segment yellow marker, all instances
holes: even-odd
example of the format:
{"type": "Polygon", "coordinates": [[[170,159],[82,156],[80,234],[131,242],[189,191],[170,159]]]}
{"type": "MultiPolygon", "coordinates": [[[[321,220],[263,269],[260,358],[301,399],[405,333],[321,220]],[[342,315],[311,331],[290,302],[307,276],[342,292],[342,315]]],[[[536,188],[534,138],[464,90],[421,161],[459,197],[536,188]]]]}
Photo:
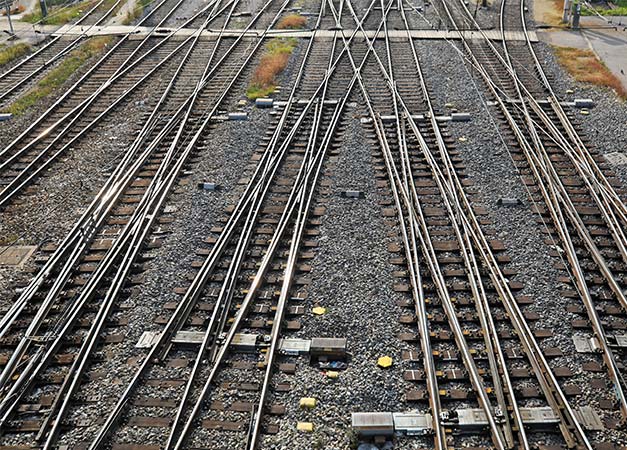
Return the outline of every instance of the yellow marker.
{"type": "Polygon", "coordinates": [[[302,408],[313,408],[316,406],[317,402],[316,398],[306,397],[300,399],[299,406],[302,408]]]}
{"type": "Polygon", "coordinates": [[[298,422],[297,425],[297,429],[298,431],[309,432],[313,432],[313,423],[307,422],[298,422]]]}
{"type": "Polygon", "coordinates": [[[335,371],[327,371],[326,374],[327,377],[333,379],[335,379],[339,377],[339,372],[335,371]]]}
{"type": "Polygon", "coordinates": [[[388,356],[384,356],[377,359],[377,365],[382,368],[388,368],[392,366],[393,362],[392,358],[388,356]]]}
{"type": "Polygon", "coordinates": [[[466,142],[467,140],[467,138],[465,137],[461,137],[457,140],[459,140],[459,142],[466,142]]]}
{"type": "Polygon", "coordinates": [[[589,115],[589,111],[584,109],[585,110],[581,110],[581,114],[584,115],[589,115]]]}
{"type": "Polygon", "coordinates": [[[312,310],[313,314],[320,315],[324,315],[326,312],[327,311],[326,308],[317,306],[319,307],[314,307],[312,310]]]}

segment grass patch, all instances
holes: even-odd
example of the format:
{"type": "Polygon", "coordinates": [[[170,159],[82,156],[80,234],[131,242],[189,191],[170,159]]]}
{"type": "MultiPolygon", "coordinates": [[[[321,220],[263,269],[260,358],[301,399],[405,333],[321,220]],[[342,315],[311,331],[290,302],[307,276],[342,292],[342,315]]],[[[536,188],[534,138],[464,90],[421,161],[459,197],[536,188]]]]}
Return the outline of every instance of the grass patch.
{"type": "Polygon", "coordinates": [[[627,6],[620,6],[614,9],[594,8],[594,10],[596,13],[585,7],[582,7],[581,12],[581,16],[593,16],[597,13],[603,16],[627,16],[627,6]]]}
{"type": "MultiPolygon", "coordinates": [[[[611,2],[617,7],[612,9],[601,7],[594,7],[594,10],[599,14],[605,16],[623,16],[627,15],[627,0],[616,0],[611,2]]],[[[595,15],[595,13],[582,5],[582,15],[595,15]]]]}
{"type": "Polygon", "coordinates": [[[0,65],[3,65],[20,57],[30,52],[30,46],[25,43],[18,43],[18,44],[4,48],[0,48],[0,65]]]}
{"type": "Polygon", "coordinates": [[[603,62],[598,60],[596,56],[592,51],[566,47],[553,47],[559,62],[573,77],[576,81],[594,84],[594,85],[609,88],[615,91],[618,96],[624,100],[627,99],[627,92],[618,78],[614,75],[611,72],[603,62]]]}
{"type": "Polygon", "coordinates": [[[246,93],[247,97],[252,100],[258,98],[267,96],[275,91],[276,87],[276,78],[286,67],[293,51],[297,44],[296,38],[274,38],[267,43],[265,52],[262,56],[258,66],[255,71],[246,93]]]}
{"type": "Polygon", "coordinates": [[[90,39],[78,48],[72,51],[58,66],[53,69],[43,78],[34,87],[3,111],[17,115],[22,115],[28,108],[47,96],[65,83],[70,76],[92,57],[103,52],[107,45],[112,41],[112,37],[108,36],[103,36],[90,39]]]}
{"type": "Polygon", "coordinates": [[[291,14],[282,18],[278,23],[276,29],[300,29],[304,28],[307,22],[307,18],[298,14],[291,14]]]}
{"type": "Polygon", "coordinates": [[[37,4],[35,9],[32,13],[23,15],[21,20],[30,23],[39,23],[46,25],[64,25],[72,20],[81,16],[84,12],[95,4],[95,1],[91,0],[65,7],[57,7],[53,6],[48,8],[48,15],[44,18],[41,11],[41,7],[37,4]]]}

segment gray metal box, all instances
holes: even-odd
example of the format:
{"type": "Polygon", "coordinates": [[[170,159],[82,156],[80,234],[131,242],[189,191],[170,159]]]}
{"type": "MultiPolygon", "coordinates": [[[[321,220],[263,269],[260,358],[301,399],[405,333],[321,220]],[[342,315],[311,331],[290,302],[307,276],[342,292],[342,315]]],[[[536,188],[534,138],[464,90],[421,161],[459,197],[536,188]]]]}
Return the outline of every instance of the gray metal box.
{"type": "Polygon", "coordinates": [[[393,413],[394,427],[395,432],[410,436],[423,435],[430,434],[433,430],[432,424],[434,423],[431,414],[409,413],[393,413]]]}
{"type": "Polygon", "coordinates": [[[526,408],[524,407],[519,409],[522,420],[525,425],[537,427],[538,426],[549,426],[553,424],[559,424],[560,420],[558,415],[553,410],[551,407],[532,407],[526,408]]]}
{"type": "Polygon", "coordinates": [[[351,423],[352,427],[359,435],[366,436],[371,436],[394,435],[394,420],[392,412],[360,412],[360,413],[351,413],[351,423]]]}
{"type": "Polygon", "coordinates": [[[488,422],[487,418],[483,409],[477,408],[471,408],[467,409],[459,409],[456,411],[458,420],[458,424],[460,428],[480,428],[488,426],[488,422]]]}
{"type": "Polygon", "coordinates": [[[248,114],[244,112],[231,112],[233,113],[228,113],[228,119],[230,120],[243,121],[248,120],[248,114]]]}
{"type": "Polygon", "coordinates": [[[271,98],[256,98],[255,103],[256,107],[261,108],[270,108],[273,106],[274,100],[271,98]]]}
{"type": "Polygon", "coordinates": [[[233,336],[232,345],[236,349],[242,352],[254,352],[256,348],[259,336],[254,334],[248,334],[238,333],[233,336]]]}
{"type": "Polygon", "coordinates": [[[291,338],[293,339],[284,338],[279,341],[279,351],[284,354],[291,355],[295,356],[309,353],[311,345],[311,341],[310,340],[291,338]]]}
{"type": "Polygon", "coordinates": [[[590,108],[594,106],[594,102],[592,99],[586,98],[588,99],[575,99],[574,102],[574,106],[577,108],[590,108]]]}
{"type": "Polygon", "coordinates": [[[471,116],[470,113],[452,113],[451,116],[451,121],[456,122],[466,122],[471,120],[471,116]]]}
{"type": "Polygon", "coordinates": [[[313,338],[311,341],[310,351],[312,356],[330,356],[343,358],[346,354],[346,338],[313,338]]]}

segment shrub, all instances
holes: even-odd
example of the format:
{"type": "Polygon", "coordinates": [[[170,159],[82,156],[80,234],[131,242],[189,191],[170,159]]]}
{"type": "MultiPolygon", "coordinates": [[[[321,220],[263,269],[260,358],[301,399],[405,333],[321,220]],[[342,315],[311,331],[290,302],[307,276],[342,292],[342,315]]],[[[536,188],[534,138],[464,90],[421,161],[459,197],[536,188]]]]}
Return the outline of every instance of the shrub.
{"type": "Polygon", "coordinates": [[[296,14],[291,14],[282,18],[278,23],[276,29],[300,29],[304,28],[308,20],[303,16],[296,14]]]}
{"type": "Polygon", "coordinates": [[[290,57],[296,45],[296,39],[292,38],[274,38],[266,45],[266,49],[260,60],[259,64],[254,73],[251,81],[247,90],[247,97],[252,100],[260,97],[264,97],[274,92],[276,88],[276,78],[287,66],[290,57]]]}

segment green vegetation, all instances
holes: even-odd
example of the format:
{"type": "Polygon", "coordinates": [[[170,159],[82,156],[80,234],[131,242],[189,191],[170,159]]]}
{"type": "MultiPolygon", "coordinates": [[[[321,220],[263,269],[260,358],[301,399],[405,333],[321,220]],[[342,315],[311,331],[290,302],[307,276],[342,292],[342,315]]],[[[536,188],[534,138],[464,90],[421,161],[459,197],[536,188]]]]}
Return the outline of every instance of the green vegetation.
{"type": "Polygon", "coordinates": [[[109,35],[90,39],[79,47],[71,52],[58,66],[53,69],[32,88],[21,97],[4,110],[15,115],[21,115],[31,106],[52,93],[56,89],[63,85],[71,75],[92,57],[103,52],[112,39],[109,35]]]}
{"type": "Polygon", "coordinates": [[[576,81],[589,83],[614,90],[619,97],[623,99],[627,99],[627,92],[623,87],[620,81],[606,66],[602,61],[600,61],[592,51],[566,47],[553,47],[559,62],[573,77],[576,81]]]}
{"type": "Polygon", "coordinates": [[[262,97],[266,97],[275,91],[276,87],[276,78],[286,67],[293,51],[297,44],[296,38],[274,38],[267,43],[265,52],[262,56],[258,66],[255,71],[246,93],[247,97],[252,100],[262,97]]]}
{"type": "Polygon", "coordinates": [[[58,8],[53,6],[48,9],[48,16],[44,18],[38,3],[33,13],[26,14],[22,17],[22,21],[30,23],[39,23],[49,25],[64,25],[72,20],[81,16],[83,12],[91,7],[96,3],[92,0],[88,0],[71,6],[58,8]]]}
{"type": "MultiPolygon", "coordinates": [[[[43,18],[39,2],[32,13],[23,15],[21,20],[30,23],[39,23],[49,25],[63,25],[83,15],[83,13],[92,8],[98,3],[98,0],[87,0],[69,5],[67,5],[67,0],[48,0],[48,13],[47,17],[43,18]]],[[[105,0],[98,9],[103,11],[107,10],[113,6],[116,0],[105,0]]],[[[111,13],[115,14],[115,10],[111,13]]]]}
{"type": "Polygon", "coordinates": [[[4,46],[0,47],[0,65],[6,64],[30,52],[30,46],[25,43],[19,43],[12,46],[4,46]]]}
{"type": "MultiPolygon", "coordinates": [[[[594,10],[599,14],[605,16],[623,16],[627,15],[627,0],[617,0],[613,2],[616,6],[616,9],[594,8],[594,10]]],[[[595,13],[582,5],[581,14],[587,16],[596,15],[595,13]]]]}

